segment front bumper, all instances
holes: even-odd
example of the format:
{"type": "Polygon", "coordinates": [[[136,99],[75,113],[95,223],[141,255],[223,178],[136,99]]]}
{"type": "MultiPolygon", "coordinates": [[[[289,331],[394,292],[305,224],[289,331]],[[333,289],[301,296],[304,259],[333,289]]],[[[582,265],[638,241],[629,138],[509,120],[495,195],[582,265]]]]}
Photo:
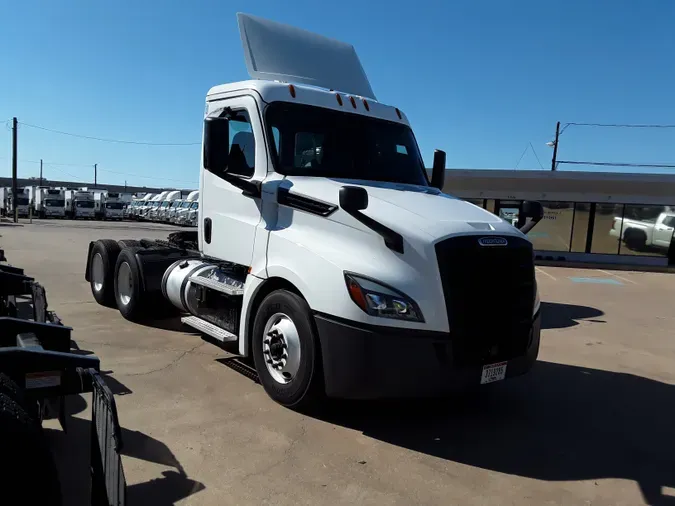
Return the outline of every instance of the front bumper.
{"type": "MultiPolygon", "coordinates": [[[[480,385],[482,366],[457,367],[453,364],[451,335],[447,333],[382,327],[368,327],[321,314],[315,314],[315,320],[321,346],[326,394],[331,397],[359,399],[421,397],[441,395],[469,390],[480,385]]],[[[528,373],[538,357],[541,327],[539,311],[533,321],[531,339],[525,354],[509,360],[506,370],[506,379],[528,373]]]]}

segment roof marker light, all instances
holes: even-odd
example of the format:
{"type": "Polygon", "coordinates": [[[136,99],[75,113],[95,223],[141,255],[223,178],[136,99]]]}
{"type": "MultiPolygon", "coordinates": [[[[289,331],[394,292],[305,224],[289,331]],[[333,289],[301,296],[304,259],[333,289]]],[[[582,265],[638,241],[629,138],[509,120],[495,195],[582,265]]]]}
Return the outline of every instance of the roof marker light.
{"type": "Polygon", "coordinates": [[[336,94],[336,98],[339,105],[341,106],[343,105],[343,101],[341,96],[340,94],[336,94]]]}
{"type": "Polygon", "coordinates": [[[367,99],[363,99],[363,103],[366,110],[367,111],[369,111],[369,105],[367,101],[365,100],[367,99]]]}
{"type": "Polygon", "coordinates": [[[293,98],[297,97],[296,96],[296,92],[294,86],[291,84],[289,84],[289,90],[292,97],[293,98]]]}
{"type": "Polygon", "coordinates": [[[351,96],[350,99],[352,105],[355,109],[357,107],[356,104],[356,102],[353,96],[351,96]]]}

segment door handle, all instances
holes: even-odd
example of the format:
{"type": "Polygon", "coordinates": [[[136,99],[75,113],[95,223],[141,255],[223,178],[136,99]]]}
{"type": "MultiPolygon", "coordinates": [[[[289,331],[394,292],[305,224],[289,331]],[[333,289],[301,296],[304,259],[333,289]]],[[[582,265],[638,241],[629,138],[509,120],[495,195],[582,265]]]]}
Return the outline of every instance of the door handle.
{"type": "Polygon", "coordinates": [[[205,218],[204,221],[204,239],[207,244],[210,244],[211,240],[212,230],[212,220],[209,218],[205,218]]]}

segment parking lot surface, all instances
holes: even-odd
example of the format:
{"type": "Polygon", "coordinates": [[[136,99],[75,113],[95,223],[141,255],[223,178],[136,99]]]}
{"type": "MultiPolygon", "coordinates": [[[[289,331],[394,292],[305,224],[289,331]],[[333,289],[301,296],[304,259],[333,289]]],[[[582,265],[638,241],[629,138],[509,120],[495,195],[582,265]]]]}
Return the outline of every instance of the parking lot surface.
{"type": "MultiPolygon", "coordinates": [[[[490,388],[472,400],[447,400],[419,403],[332,403],[321,415],[304,416],[275,404],[255,381],[229,367],[231,355],[170,320],[144,325],[129,323],[115,310],[96,305],[84,276],[88,242],[100,238],[164,238],[174,227],[147,224],[37,220],[24,226],[0,225],[0,244],[12,264],[22,267],[46,287],[49,305],[74,330],[73,337],[79,349],[99,355],[106,380],[116,395],[124,443],[124,462],[130,504],[259,505],[370,504],[374,505],[449,504],[486,505],[600,505],[675,504],[675,284],[671,274],[537,267],[543,310],[543,335],[538,363],[529,375],[490,388]]],[[[75,416],[66,435],[50,420],[47,424],[50,441],[62,474],[66,505],[87,504],[89,396],[81,396],[68,404],[75,416]]],[[[402,372],[405,367],[405,350],[401,350],[402,372]]]]}

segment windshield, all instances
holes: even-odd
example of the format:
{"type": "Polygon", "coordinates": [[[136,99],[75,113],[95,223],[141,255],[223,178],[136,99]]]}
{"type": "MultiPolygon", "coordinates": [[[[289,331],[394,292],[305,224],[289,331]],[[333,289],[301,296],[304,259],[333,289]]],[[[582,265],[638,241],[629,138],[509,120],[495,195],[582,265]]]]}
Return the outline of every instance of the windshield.
{"type": "Polygon", "coordinates": [[[191,208],[194,209],[198,209],[199,205],[199,203],[197,202],[193,202],[191,208]]]}
{"type": "Polygon", "coordinates": [[[188,201],[184,202],[183,202],[181,207],[184,208],[189,208],[191,206],[192,202],[188,201]]]}
{"type": "Polygon", "coordinates": [[[274,141],[273,159],[276,171],[283,174],[368,180],[411,184],[427,186],[428,182],[416,141],[410,128],[405,125],[349,113],[304,105],[275,102],[268,107],[266,115],[270,136],[274,141]]]}
{"type": "Polygon", "coordinates": [[[161,205],[161,207],[168,207],[170,204],[170,202],[168,201],[164,201],[161,205]]]}
{"type": "Polygon", "coordinates": [[[63,200],[46,200],[45,202],[45,206],[48,207],[64,207],[65,205],[65,201],[63,200]]]}
{"type": "Polygon", "coordinates": [[[93,208],[94,206],[94,202],[92,201],[76,201],[76,207],[81,208],[93,208]]]}
{"type": "Polygon", "coordinates": [[[106,203],[105,205],[106,209],[123,209],[124,205],[124,203],[122,202],[114,202],[110,203],[106,203]]]}
{"type": "Polygon", "coordinates": [[[25,197],[17,197],[17,205],[21,206],[30,204],[29,203],[29,199],[25,197]]]}

